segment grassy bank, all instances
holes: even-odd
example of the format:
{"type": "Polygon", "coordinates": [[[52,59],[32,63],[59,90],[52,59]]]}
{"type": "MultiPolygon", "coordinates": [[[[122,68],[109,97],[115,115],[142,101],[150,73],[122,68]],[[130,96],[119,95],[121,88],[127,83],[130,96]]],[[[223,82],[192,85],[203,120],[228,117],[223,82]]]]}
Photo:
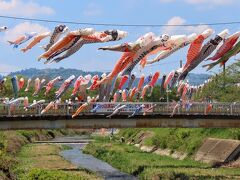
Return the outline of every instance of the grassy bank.
{"type": "Polygon", "coordinates": [[[157,155],[156,154],[148,153],[143,152],[134,146],[120,143],[116,141],[111,143],[108,139],[97,138],[96,141],[90,144],[85,148],[84,152],[92,155],[107,162],[113,166],[119,169],[124,172],[137,176],[141,179],[159,179],[163,178],[168,179],[174,179],[178,178],[187,179],[189,178],[194,179],[213,179],[217,178],[222,179],[235,179],[240,178],[240,173],[239,169],[230,168],[222,168],[214,169],[209,165],[194,161],[188,158],[184,160],[177,160],[170,157],[157,155]]]}
{"type": "Polygon", "coordinates": [[[144,145],[153,146],[158,147],[164,149],[169,149],[174,152],[175,151],[186,153],[189,155],[193,155],[200,146],[205,138],[210,137],[226,139],[233,139],[240,140],[240,129],[219,129],[215,128],[211,129],[201,128],[192,129],[188,128],[156,128],[152,129],[121,129],[118,135],[120,137],[125,137],[126,141],[130,142],[133,141],[136,143],[140,143],[144,145]]]}
{"type": "Polygon", "coordinates": [[[46,178],[49,179],[73,180],[78,179],[80,180],[85,179],[101,179],[96,176],[88,171],[79,169],[78,167],[63,159],[59,154],[64,147],[56,145],[42,144],[28,144],[22,148],[20,152],[17,154],[16,158],[19,162],[14,169],[14,174],[16,174],[20,180],[39,179],[45,180],[46,178]]]}
{"type": "Polygon", "coordinates": [[[17,157],[16,159],[16,154],[20,151],[23,146],[36,140],[46,140],[51,139],[58,136],[75,135],[84,133],[86,132],[71,130],[41,130],[27,131],[23,130],[21,131],[1,131],[0,134],[0,179],[16,179],[17,177],[15,173],[13,171],[15,166],[19,163],[17,157]]]}

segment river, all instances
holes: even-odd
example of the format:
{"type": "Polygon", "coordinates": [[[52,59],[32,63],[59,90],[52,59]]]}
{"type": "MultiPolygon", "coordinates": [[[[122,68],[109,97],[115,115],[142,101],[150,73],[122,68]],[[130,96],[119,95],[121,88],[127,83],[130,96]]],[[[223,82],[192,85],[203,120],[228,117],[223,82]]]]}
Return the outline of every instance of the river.
{"type": "Polygon", "coordinates": [[[56,138],[50,141],[49,142],[49,143],[53,143],[64,144],[71,147],[72,149],[61,151],[60,154],[63,158],[69,161],[80,168],[83,168],[94,172],[103,177],[104,179],[109,180],[136,180],[137,178],[131,175],[121,172],[107,163],[92,156],[93,155],[83,154],[82,150],[87,144],[87,143],[92,140],[87,138],[89,137],[83,136],[77,136],[73,137],[64,137],[56,138]]]}

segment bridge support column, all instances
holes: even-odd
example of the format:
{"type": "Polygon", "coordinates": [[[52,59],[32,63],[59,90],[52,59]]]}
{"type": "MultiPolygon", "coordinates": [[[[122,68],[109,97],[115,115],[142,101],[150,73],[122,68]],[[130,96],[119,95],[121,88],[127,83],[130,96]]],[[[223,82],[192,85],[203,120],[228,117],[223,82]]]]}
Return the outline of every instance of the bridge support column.
{"type": "Polygon", "coordinates": [[[41,107],[43,106],[39,105],[37,107],[38,114],[40,117],[41,113],[41,109],[43,109],[41,107]]]}
{"type": "Polygon", "coordinates": [[[7,106],[8,112],[8,116],[12,116],[11,115],[10,105],[7,106]]]}
{"type": "Polygon", "coordinates": [[[66,112],[67,115],[70,115],[69,108],[70,110],[70,106],[66,105],[65,107],[64,105],[64,108],[66,112]]]}

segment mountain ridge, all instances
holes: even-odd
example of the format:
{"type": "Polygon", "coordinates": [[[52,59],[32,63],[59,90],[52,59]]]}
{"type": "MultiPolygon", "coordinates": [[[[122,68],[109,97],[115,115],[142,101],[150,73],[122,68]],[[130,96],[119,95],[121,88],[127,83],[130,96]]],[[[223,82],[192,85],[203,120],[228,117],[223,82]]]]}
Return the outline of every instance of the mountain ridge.
{"type": "MultiPolygon", "coordinates": [[[[18,75],[22,75],[28,78],[34,78],[38,77],[41,78],[45,78],[46,80],[50,80],[58,76],[62,76],[64,80],[65,78],[66,80],[69,76],[74,75],[77,77],[76,78],[81,75],[85,76],[86,75],[88,74],[101,76],[104,73],[100,71],[85,71],[77,69],[71,68],[67,68],[59,67],[61,68],[56,68],[52,69],[48,68],[44,69],[31,68],[25,69],[18,71],[12,72],[8,75],[11,76],[18,75]]],[[[199,85],[201,84],[211,76],[203,73],[201,74],[190,73],[187,78],[190,84],[193,85],[199,85]]],[[[161,83],[161,79],[159,79],[157,83],[161,83]]],[[[134,82],[137,83],[137,81],[134,82]]]]}

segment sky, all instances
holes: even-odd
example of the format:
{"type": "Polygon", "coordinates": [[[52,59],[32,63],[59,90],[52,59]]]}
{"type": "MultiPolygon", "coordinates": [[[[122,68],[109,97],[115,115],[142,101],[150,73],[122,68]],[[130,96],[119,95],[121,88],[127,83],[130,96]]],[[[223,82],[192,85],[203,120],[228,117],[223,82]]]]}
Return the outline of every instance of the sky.
{"type": "MultiPolygon", "coordinates": [[[[83,0],[79,1],[59,0],[0,0],[0,15],[54,20],[99,23],[130,24],[173,24],[177,25],[188,24],[198,24],[218,22],[224,22],[239,21],[238,16],[240,1],[238,0],[147,0],[83,0]]],[[[41,32],[50,31],[58,24],[52,23],[17,20],[6,19],[0,18],[0,26],[9,26],[9,31],[0,33],[0,73],[4,74],[14,71],[29,68],[57,68],[61,67],[68,68],[73,68],[90,71],[100,71],[107,72],[111,70],[121,54],[120,52],[102,51],[96,50],[103,46],[120,44],[126,42],[132,42],[142,35],[148,32],[154,32],[157,36],[166,33],[171,35],[180,34],[184,34],[188,35],[194,32],[199,33],[210,27],[215,30],[215,34],[210,37],[213,37],[222,30],[228,28],[231,34],[240,30],[240,24],[214,26],[174,27],[120,27],[75,25],[67,24],[70,30],[74,30],[79,28],[92,27],[99,31],[110,29],[118,29],[128,31],[128,37],[120,41],[98,44],[92,44],[84,46],[81,50],[70,57],[57,64],[44,65],[43,62],[38,62],[37,57],[44,52],[39,46],[46,44],[48,39],[43,41],[26,53],[23,53],[19,50],[26,45],[23,45],[17,49],[13,49],[6,41],[13,40],[20,35],[31,31],[41,32]]],[[[141,73],[137,66],[133,72],[138,75],[142,73],[147,74],[159,71],[163,74],[178,68],[180,59],[186,62],[187,48],[184,48],[165,59],[151,66],[146,67],[141,73]]],[[[206,71],[201,66],[204,62],[192,72],[195,73],[205,73],[206,71]]],[[[227,65],[233,63],[237,57],[230,59],[227,65]]],[[[221,69],[217,67],[212,71],[219,72],[221,69]]]]}

